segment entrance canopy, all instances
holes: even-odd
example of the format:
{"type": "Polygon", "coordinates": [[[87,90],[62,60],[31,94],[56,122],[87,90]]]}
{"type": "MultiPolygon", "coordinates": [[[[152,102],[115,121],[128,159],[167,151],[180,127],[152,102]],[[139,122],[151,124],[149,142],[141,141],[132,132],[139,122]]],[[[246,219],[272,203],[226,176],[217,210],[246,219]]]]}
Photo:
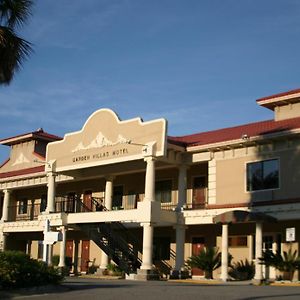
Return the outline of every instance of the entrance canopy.
{"type": "Polygon", "coordinates": [[[257,222],[275,222],[278,220],[277,219],[273,217],[263,213],[257,212],[252,212],[240,210],[232,210],[234,211],[229,211],[218,215],[213,218],[213,222],[217,224],[218,223],[238,223],[257,222]]]}
{"type": "Polygon", "coordinates": [[[57,142],[49,143],[47,147],[47,162],[51,162],[55,167],[54,171],[60,172],[118,163],[142,159],[147,155],[160,156],[165,156],[166,152],[166,136],[167,124],[165,119],[160,119],[144,122],[139,118],[121,121],[113,110],[106,109],[102,109],[93,113],[88,119],[80,131],[71,133],[65,135],[63,140],[57,142]]]}

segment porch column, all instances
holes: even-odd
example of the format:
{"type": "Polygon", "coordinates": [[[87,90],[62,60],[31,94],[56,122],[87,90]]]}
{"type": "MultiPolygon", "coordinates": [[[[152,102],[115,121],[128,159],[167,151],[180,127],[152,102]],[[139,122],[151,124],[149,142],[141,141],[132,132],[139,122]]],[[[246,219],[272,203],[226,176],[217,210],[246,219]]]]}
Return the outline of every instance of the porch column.
{"type": "Polygon", "coordinates": [[[26,244],[26,254],[30,256],[31,256],[31,252],[32,242],[31,240],[28,240],[26,244]]]}
{"type": "Polygon", "coordinates": [[[184,255],[185,237],[185,226],[181,225],[177,225],[176,228],[176,253],[175,270],[179,272],[184,265],[184,255]]]}
{"type": "Polygon", "coordinates": [[[11,193],[12,191],[7,189],[5,190],[4,191],[4,196],[3,207],[3,211],[1,221],[6,222],[4,221],[8,221],[9,213],[9,206],[11,193]]]}
{"type": "Polygon", "coordinates": [[[228,224],[222,224],[222,243],[221,262],[221,278],[223,281],[227,281],[228,279],[228,224]]]}
{"type": "Polygon", "coordinates": [[[263,279],[262,276],[262,266],[260,263],[259,258],[262,257],[262,224],[261,222],[257,222],[256,224],[255,247],[255,274],[254,279],[259,282],[263,279]]]}
{"type": "Polygon", "coordinates": [[[61,226],[62,241],[60,243],[60,257],[58,266],[62,268],[65,267],[66,248],[66,228],[65,226],[61,226]]]}
{"type": "Polygon", "coordinates": [[[0,232],[0,251],[4,251],[7,250],[7,243],[8,233],[2,232],[0,232]]]}
{"type": "Polygon", "coordinates": [[[187,167],[186,165],[182,165],[179,167],[178,182],[178,200],[177,209],[179,212],[185,203],[186,205],[186,199],[187,181],[187,167]]]}
{"type": "Polygon", "coordinates": [[[47,206],[46,211],[47,213],[54,212],[55,212],[55,194],[56,178],[56,174],[53,172],[49,172],[48,174],[47,172],[48,181],[47,202],[47,206]]]}
{"type": "Polygon", "coordinates": [[[152,263],[153,247],[153,232],[154,230],[152,225],[150,224],[152,223],[144,223],[142,224],[143,228],[143,254],[141,270],[151,270],[153,262],[152,263]]]}
{"type": "Polygon", "coordinates": [[[105,207],[109,210],[113,209],[112,208],[113,189],[113,176],[110,176],[106,178],[105,193],[105,207]]]}
{"type": "Polygon", "coordinates": [[[155,201],[155,162],[156,158],[152,156],[147,156],[149,157],[145,157],[144,160],[147,164],[146,168],[145,185],[145,196],[144,201],[150,201],[148,202],[155,201]]]}

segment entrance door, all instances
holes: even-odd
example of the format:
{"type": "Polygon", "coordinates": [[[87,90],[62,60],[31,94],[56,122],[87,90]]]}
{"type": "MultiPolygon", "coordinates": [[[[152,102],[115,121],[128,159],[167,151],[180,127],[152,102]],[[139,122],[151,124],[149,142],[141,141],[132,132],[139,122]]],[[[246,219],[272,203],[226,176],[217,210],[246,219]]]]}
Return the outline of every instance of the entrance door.
{"type": "Polygon", "coordinates": [[[90,241],[88,240],[82,240],[81,255],[81,272],[88,272],[89,255],[90,245],[90,241]]]}
{"type": "Polygon", "coordinates": [[[83,196],[83,201],[85,210],[90,211],[92,211],[92,191],[86,191],[83,196]]]}
{"type": "Polygon", "coordinates": [[[206,186],[207,188],[206,181],[206,177],[204,176],[200,176],[202,177],[195,177],[193,181],[193,191],[192,204],[192,208],[196,209],[200,209],[205,207],[206,199],[206,186]]]}
{"type": "MultiPolygon", "coordinates": [[[[192,255],[198,255],[200,252],[205,246],[205,241],[204,237],[196,237],[192,239],[192,255]]],[[[203,270],[202,270],[198,268],[192,268],[192,275],[195,276],[203,276],[204,274],[203,270]]]]}

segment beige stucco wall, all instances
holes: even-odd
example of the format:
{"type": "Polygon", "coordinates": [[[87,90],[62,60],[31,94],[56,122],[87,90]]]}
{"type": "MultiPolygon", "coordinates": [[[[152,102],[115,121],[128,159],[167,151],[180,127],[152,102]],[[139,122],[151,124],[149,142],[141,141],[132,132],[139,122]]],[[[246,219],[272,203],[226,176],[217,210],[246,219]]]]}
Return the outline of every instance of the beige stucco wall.
{"type": "Polygon", "coordinates": [[[300,152],[299,141],[295,141],[289,142],[285,141],[258,147],[252,147],[248,149],[240,149],[228,151],[229,153],[216,155],[216,194],[217,204],[223,204],[246,203],[253,201],[295,198],[300,194],[300,185],[296,183],[300,182],[300,173],[298,168],[294,167],[300,164],[300,152]],[[279,183],[279,189],[264,191],[246,192],[246,164],[252,162],[273,158],[279,158],[279,172],[280,176],[279,183]]]}
{"type": "Polygon", "coordinates": [[[275,107],[275,120],[280,120],[293,118],[298,117],[300,116],[300,103],[293,103],[295,104],[290,104],[282,106],[279,106],[275,107]]]}
{"type": "MultiPolygon", "coordinates": [[[[34,152],[36,146],[35,145],[35,141],[27,141],[29,142],[24,142],[19,144],[13,145],[11,147],[10,157],[9,161],[0,168],[0,173],[15,171],[23,169],[31,168],[36,167],[41,165],[43,164],[34,162],[34,160],[39,158],[34,152]]],[[[42,153],[42,144],[41,146],[37,146],[39,151],[42,153]]]]}

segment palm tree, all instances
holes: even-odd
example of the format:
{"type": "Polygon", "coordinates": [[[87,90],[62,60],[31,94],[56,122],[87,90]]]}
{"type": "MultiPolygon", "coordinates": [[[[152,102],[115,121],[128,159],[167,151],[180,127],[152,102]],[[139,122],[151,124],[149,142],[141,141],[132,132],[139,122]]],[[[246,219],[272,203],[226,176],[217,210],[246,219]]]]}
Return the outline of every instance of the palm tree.
{"type": "Polygon", "coordinates": [[[0,84],[9,84],[14,76],[15,72],[21,68],[23,62],[29,55],[32,51],[31,45],[32,44],[15,34],[17,29],[24,25],[31,13],[33,2],[32,0],[0,0],[0,84]]]}
{"type": "Polygon", "coordinates": [[[221,254],[218,250],[218,248],[203,248],[198,255],[194,255],[190,257],[187,261],[187,264],[191,267],[195,267],[201,269],[205,272],[205,278],[209,279],[213,279],[213,271],[221,266],[221,254]]]}

